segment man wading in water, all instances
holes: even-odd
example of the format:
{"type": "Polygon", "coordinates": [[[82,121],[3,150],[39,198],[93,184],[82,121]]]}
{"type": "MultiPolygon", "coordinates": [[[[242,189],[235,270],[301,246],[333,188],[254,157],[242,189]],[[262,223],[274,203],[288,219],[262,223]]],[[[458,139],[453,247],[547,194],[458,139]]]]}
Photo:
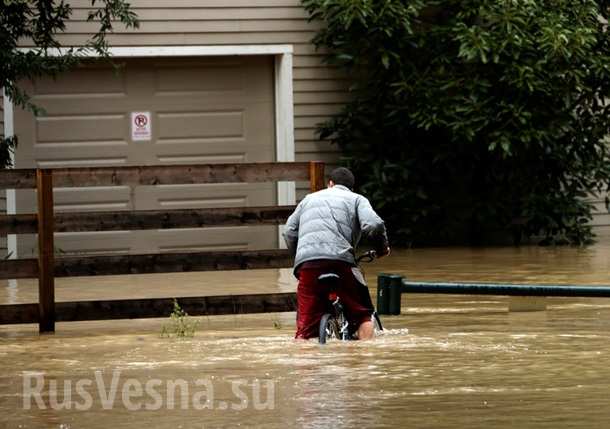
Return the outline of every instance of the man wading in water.
{"type": "Polygon", "coordinates": [[[355,332],[358,339],[371,339],[374,335],[374,327],[371,317],[373,309],[368,291],[356,278],[352,269],[356,269],[355,256],[355,249],[362,235],[371,240],[379,258],[391,253],[383,220],[377,215],[366,198],[352,191],[355,182],[354,175],[346,168],[340,167],[331,172],[327,189],[307,195],[299,204],[287,221],[284,237],[289,250],[295,255],[295,275],[299,280],[297,292],[297,340],[318,337],[320,320],[328,305],[328,291],[317,280],[321,274],[332,272],[338,274],[341,279],[338,293],[346,310],[351,332],[355,332]]]}

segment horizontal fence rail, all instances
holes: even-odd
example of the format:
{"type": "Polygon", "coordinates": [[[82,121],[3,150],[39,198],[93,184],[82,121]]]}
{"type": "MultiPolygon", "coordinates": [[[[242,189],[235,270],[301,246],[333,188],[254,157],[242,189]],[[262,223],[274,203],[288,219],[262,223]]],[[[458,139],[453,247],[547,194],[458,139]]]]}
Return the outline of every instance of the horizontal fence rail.
{"type": "Polygon", "coordinates": [[[402,280],[402,293],[458,294],[487,295],[526,296],[578,297],[587,297],[610,298],[610,286],[553,285],[498,284],[468,283],[448,283],[416,282],[406,281],[402,280]]]}
{"type": "Polygon", "coordinates": [[[17,324],[38,323],[40,318],[39,315],[39,303],[28,303],[26,304],[20,304],[0,305],[0,325],[9,324],[17,324]]]}
{"type": "MultiPolygon", "coordinates": [[[[283,224],[296,206],[272,206],[270,207],[248,207],[166,210],[116,211],[72,213],[54,213],[55,232],[115,231],[122,230],[171,229],[216,226],[267,225],[276,225],[283,224]]],[[[17,215],[0,215],[0,234],[29,234],[38,232],[38,218],[36,214],[19,214],[17,215]]]]}
{"type": "Polygon", "coordinates": [[[4,260],[0,260],[0,280],[28,278],[38,277],[38,259],[6,259],[4,260]]]}
{"type": "Polygon", "coordinates": [[[401,297],[402,293],[413,294],[451,294],[474,295],[496,295],[526,297],[571,297],[594,298],[610,298],[610,286],[572,285],[507,284],[476,283],[442,282],[428,282],[408,281],[399,275],[381,274],[378,276],[377,303],[377,311],[381,314],[399,315],[401,311],[401,297]]]}
{"type": "MultiPolygon", "coordinates": [[[[56,321],[61,322],[103,320],[168,317],[172,313],[174,306],[174,298],[153,298],[145,299],[102,300],[96,301],[62,302],[55,303],[56,321]]],[[[191,316],[231,315],[296,311],[296,293],[271,293],[269,294],[257,294],[187,297],[175,298],[179,305],[191,316]]],[[[39,323],[38,304],[0,305],[0,325],[9,324],[39,323]]]]}
{"type": "MultiPolygon", "coordinates": [[[[95,256],[89,257],[69,257],[55,258],[54,277],[70,277],[133,274],[168,273],[202,271],[235,270],[277,268],[288,268],[292,266],[294,260],[287,250],[274,249],[270,250],[237,251],[233,252],[198,252],[128,255],[95,256]]],[[[0,261],[0,279],[29,278],[35,278],[39,275],[37,259],[24,259],[20,260],[8,260],[0,261]]]]}
{"type": "MultiPolygon", "coordinates": [[[[132,166],[116,167],[64,168],[53,169],[53,183],[55,187],[133,186],[180,184],[226,183],[245,183],[287,181],[310,181],[310,162],[284,163],[274,163],[215,164],[193,165],[132,166]]],[[[36,169],[7,169],[0,171],[0,189],[23,189],[36,188],[36,169]]]]}

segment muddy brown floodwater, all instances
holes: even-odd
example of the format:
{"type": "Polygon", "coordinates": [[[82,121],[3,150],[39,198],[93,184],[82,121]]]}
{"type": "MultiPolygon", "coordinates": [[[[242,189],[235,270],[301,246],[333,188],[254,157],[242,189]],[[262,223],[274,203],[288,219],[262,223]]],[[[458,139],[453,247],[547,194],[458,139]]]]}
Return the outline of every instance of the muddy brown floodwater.
{"type": "MultiPolygon", "coordinates": [[[[0,428],[144,428],[289,427],[322,428],[382,427],[395,428],[604,428],[610,426],[610,300],[550,298],[546,312],[507,312],[508,298],[446,295],[403,296],[402,316],[384,317],[386,333],[370,342],[332,343],[322,348],[314,342],[293,342],[294,314],[245,315],[202,318],[193,339],[159,338],[165,320],[59,323],[55,335],[38,337],[35,325],[0,327],[0,428]]],[[[390,258],[366,266],[370,283],[380,271],[402,274],[413,280],[522,282],[561,284],[610,284],[610,239],[588,248],[450,248],[395,251],[390,258]]],[[[287,291],[296,289],[289,269],[261,271],[59,279],[56,294],[57,300],[77,300],[287,291]]],[[[32,281],[0,286],[0,303],[35,302],[37,285],[32,281]]]]}

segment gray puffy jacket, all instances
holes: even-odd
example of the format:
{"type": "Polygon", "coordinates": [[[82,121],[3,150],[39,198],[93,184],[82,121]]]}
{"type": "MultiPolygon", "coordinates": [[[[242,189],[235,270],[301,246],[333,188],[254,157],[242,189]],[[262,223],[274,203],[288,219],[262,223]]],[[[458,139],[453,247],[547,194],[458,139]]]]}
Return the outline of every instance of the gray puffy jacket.
{"type": "Polygon", "coordinates": [[[355,265],[354,250],[363,234],[375,241],[377,251],[383,251],[388,244],[386,231],[383,220],[377,215],[366,198],[341,185],[335,186],[307,195],[298,205],[294,212],[287,220],[284,236],[288,249],[295,255],[295,272],[300,264],[309,260],[322,259],[340,260],[355,265]]]}

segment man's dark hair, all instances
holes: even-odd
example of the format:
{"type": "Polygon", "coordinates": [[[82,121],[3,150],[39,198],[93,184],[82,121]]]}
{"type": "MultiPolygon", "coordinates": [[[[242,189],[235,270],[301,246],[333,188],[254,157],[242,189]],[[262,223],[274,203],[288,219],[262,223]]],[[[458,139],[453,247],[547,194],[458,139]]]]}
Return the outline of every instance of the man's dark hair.
{"type": "Polygon", "coordinates": [[[352,172],[348,169],[344,167],[339,167],[335,169],[330,173],[329,180],[333,181],[335,185],[341,185],[345,186],[350,189],[350,190],[354,188],[355,178],[352,172]]]}

